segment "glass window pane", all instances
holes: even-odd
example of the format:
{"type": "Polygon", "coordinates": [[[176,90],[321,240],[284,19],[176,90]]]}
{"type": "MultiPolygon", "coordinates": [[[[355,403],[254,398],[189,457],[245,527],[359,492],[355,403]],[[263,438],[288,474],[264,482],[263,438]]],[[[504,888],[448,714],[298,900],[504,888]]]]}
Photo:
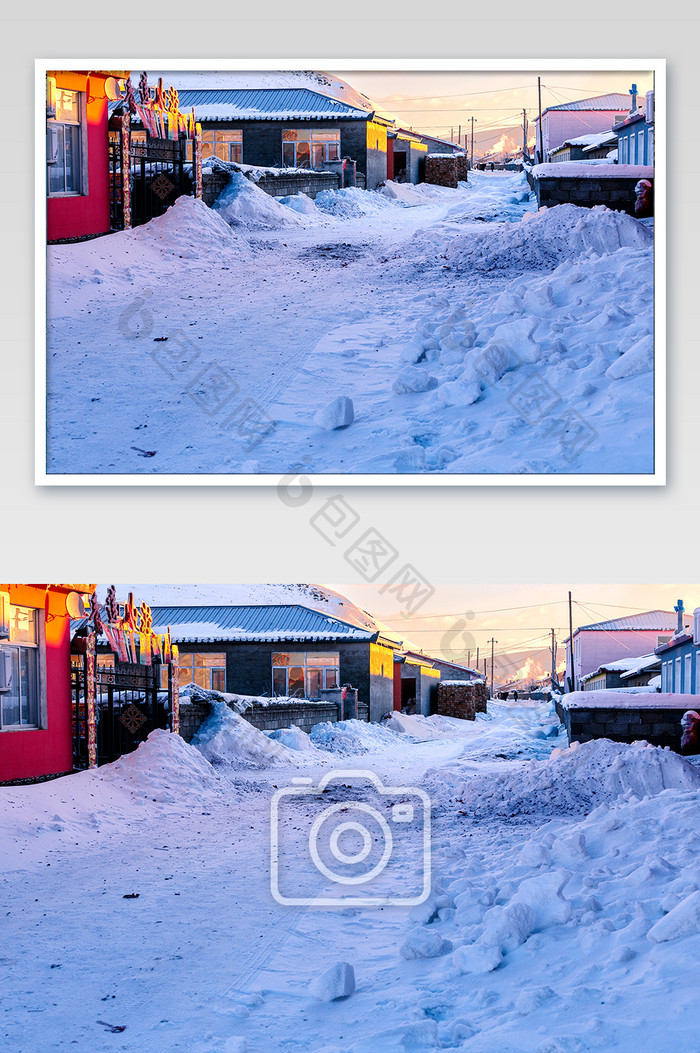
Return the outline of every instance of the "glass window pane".
{"type": "Polygon", "coordinates": [[[290,663],[290,655],[287,653],[273,653],[272,657],[272,661],[273,667],[275,666],[279,667],[284,666],[288,666],[290,663]]]}
{"type": "Polygon", "coordinates": [[[337,666],[339,663],[339,653],[335,652],[323,652],[321,653],[311,653],[307,654],[307,666],[337,666]]]}
{"type": "Polygon", "coordinates": [[[224,692],[225,690],[225,669],[211,669],[211,686],[213,690],[224,692]]]}
{"type": "Polygon", "coordinates": [[[61,89],[56,89],[56,121],[62,121],[79,122],[78,93],[61,89]]]}
{"type": "Polygon", "coordinates": [[[310,168],[310,144],[306,142],[297,142],[296,167],[302,168],[303,167],[310,168]]]}
{"type": "Polygon", "coordinates": [[[334,688],[338,686],[339,681],[338,670],[336,669],[325,669],[325,688],[334,688]]]}
{"type": "Polygon", "coordinates": [[[8,673],[10,690],[0,696],[0,703],[2,707],[2,721],[3,727],[19,724],[20,716],[19,671],[18,650],[13,648],[7,648],[6,653],[9,657],[9,662],[5,662],[8,673]]]}
{"type": "Polygon", "coordinates": [[[305,685],[304,667],[291,667],[289,670],[289,697],[303,697],[305,685]]]}
{"type": "Polygon", "coordinates": [[[34,609],[11,605],[10,610],[10,641],[16,643],[29,643],[34,644],[37,642],[36,631],[36,613],[34,609]]]}
{"type": "Polygon", "coordinates": [[[210,685],[210,679],[209,670],[201,668],[195,668],[193,679],[194,684],[202,688],[209,689],[210,685]]]}
{"type": "Polygon", "coordinates": [[[314,142],[340,142],[340,129],[335,129],[333,130],[314,130],[312,134],[314,142]]]}
{"type": "Polygon", "coordinates": [[[225,130],[219,133],[219,136],[222,142],[230,143],[235,142],[242,142],[242,130],[225,130]]]}
{"type": "Polygon", "coordinates": [[[238,143],[229,143],[229,160],[238,164],[242,163],[242,146],[240,142],[238,143]]]}
{"type": "Polygon", "coordinates": [[[323,143],[313,143],[313,167],[316,168],[320,167],[323,163],[325,159],[325,147],[323,143]]]}
{"type": "Polygon", "coordinates": [[[80,192],[80,128],[72,126],[65,126],[65,156],[66,178],[66,190],[78,193],[80,192]]]}
{"type": "Polygon", "coordinates": [[[205,655],[196,653],[191,656],[195,668],[201,667],[205,665],[205,655]]]}
{"type": "Polygon", "coordinates": [[[212,653],[208,654],[203,654],[198,656],[201,660],[201,664],[207,667],[225,667],[226,663],[225,655],[221,653],[212,653]]]}
{"type": "Polygon", "coordinates": [[[297,129],[284,129],[283,132],[283,142],[293,142],[297,141],[299,132],[297,129]]]}
{"type": "Polygon", "coordinates": [[[317,698],[320,696],[321,682],[321,669],[307,669],[307,689],[306,698],[317,698]]]}
{"type": "Polygon", "coordinates": [[[287,696],[286,673],[286,668],[273,668],[273,696],[287,696]]]}
{"type": "MultiPolygon", "coordinates": [[[[179,683],[180,687],[186,686],[192,683],[192,674],[191,669],[184,669],[180,669],[179,683]]],[[[166,687],[167,685],[167,678],[166,680],[166,687]]]]}
{"type": "Polygon", "coordinates": [[[295,147],[294,143],[283,142],[283,164],[288,167],[295,167],[295,147]]]}
{"type": "Polygon", "coordinates": [[[20,652],[21,691],[21,724],[34,725],[38,724],[38,705],[36,675],[36,651],[21,647],[20,652]]]}
{"type": "Polygon", "coordinates": [[[335,160],[339,159],[340,155],[340,144],[341,143],[337,142],[327,144],[327,160],[335,160]]]}

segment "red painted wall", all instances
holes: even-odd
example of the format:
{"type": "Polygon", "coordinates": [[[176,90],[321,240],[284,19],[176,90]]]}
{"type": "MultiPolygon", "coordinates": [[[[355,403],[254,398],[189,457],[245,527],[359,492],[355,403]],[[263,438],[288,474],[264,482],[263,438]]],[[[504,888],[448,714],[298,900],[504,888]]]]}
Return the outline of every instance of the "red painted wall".
{"type": "Polygon", "coordinates": [[[58,88],[86,93],[88,195],[61,197],[47,197],[47,241],[109,232],[110,225],[107,101],[104,90],[105,76],[75,72],[53,71],[49,74],[55,76],[58,88]]]}
{"type": "Polygon", "coordinates": [[[0,589],[10,593],[10,602],[16,605],[38,608],[45,611],[46,663],[48,727],[44,729],[0,732],[0,783],[72,771],[72,711],[70,677],[70,625],[66,607],[66,592],[46,592],[44,586],[22,585],[1,585],[0,589]]]}
{"type": "MultiPolygon", "coordinates": [[[[390,137],[387,137],[387,180],[393,180],[394,176],[394,139],[390,137]]],[[[395,704],[394,708],[397,708],[395,704]]],[[[400,709],[400,704],[398,708],[400,709]]]]}
{"type": "Polygon", "coordinates": [[[401,696],[402,692],[401,686],[402,680],[401,674],[402,668],[402,663],[394,661],[393,678],[393,709],[400,711],[402,707],[402,700],[401,696]]]}

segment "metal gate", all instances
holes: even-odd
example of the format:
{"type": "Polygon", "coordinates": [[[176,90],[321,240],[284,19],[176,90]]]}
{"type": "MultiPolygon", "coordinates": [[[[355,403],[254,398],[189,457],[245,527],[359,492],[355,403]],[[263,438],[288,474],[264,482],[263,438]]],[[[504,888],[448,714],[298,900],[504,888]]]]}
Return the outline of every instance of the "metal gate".
{"type": "Polygon", "coordinates": [[[91,765],[90,750],[91,740],[96,752],[95,760],[98,765],[110,762],[124,754],[134,751],[155,728],[170,729],[173,710],[173,679],[171,667],[164,667],[159,663],[146,665],[117,662],[113,665],[101,665],[98,658],[94,672],[94,695],[91,691],[88,663],[96,661],[89,653],[74,657],[71,680],[73,715],[73,744],[74,768],[85,768],[91,765]],[[163,667],[168,669],[167,688],[161,689],[160,678],[163,667]]]}
{"type": "Polygon", "coordinates": [[[187,177],[185,152],[187,141],[183,139],[171,140],[148,137],[144,140],[135,140],[132,135],[131,148],[131,220],[133,227],[165,213],[178,197],[191,192],[191,178],[187,177]]]}

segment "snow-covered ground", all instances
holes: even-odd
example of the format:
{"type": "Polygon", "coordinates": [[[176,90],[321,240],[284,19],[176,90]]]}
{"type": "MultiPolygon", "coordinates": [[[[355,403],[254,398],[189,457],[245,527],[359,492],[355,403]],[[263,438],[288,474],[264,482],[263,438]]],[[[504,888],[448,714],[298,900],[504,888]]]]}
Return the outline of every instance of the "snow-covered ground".
{"type": "MultiPolygon", "coordinates": [[[[568,749],[550,705],[495,703],[474,722],[394,714],[383,727],[355,722],[264,735],[220,707],[195,746],[158,731],[134,753],[109,766],[38,786],[0,789],[2,919],[0,1048],[22,1053],[44,1050],[217,1053],[381,1053],[385,1051],[466,1050],[475,1053],[568,1053],[591,1050],[698,1053],[696,963],[700,952],[699,767],[666,750],[599,741],[568,749]],[[298,778],[331,780],[324,800],[345,820],[365,804],[398,828],[401,810],[419,790],[432,800],[432,874],[429,899],[415,908],[389,902],[423,867],[420,837],[410,821],[394,842],[397,853],[373,884],[387,904],[371,908],[287,906],[274,900],[269,885],[271,803],[298,778]],[[330,981],[321,977],[338,962],[353,966],[356,988],[343,1000],[327,1001],[330,981]],[[386,795],[367,783],[366,771],[381,779],[386,795]]],[[[319,809],[314,796],[294,795],[279,834],[284,883],[297,895],[311,900],[342,888],[319,873],[310,856],[309,824],[319,809]]]]}
{"type": "Polygon", "coordinates": [[[163,216],[142,227],[77,245],[48,247],[47,426],[49,474],[432,473],[501,474],[652,473],[653,467],[653,232],[623,213],[565,205],[539,212],[522,174],[475,172],[457,189],[389,184],[376,193],[353,189],[276,200],[238,173],[213,208],[183,197],[163,216]],[[353,400],[354,422],[331,431],[316,414],[341,395],[353,400]]]}

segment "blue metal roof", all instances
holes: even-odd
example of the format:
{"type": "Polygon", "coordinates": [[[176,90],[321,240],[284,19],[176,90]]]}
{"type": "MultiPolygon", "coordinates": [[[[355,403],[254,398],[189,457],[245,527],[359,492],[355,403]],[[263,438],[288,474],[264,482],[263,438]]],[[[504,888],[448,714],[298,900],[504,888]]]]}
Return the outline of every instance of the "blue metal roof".
{"type": "MultiPolygon", "coordinates": [[[[306,88],[246,88],[216,89],[199,88],[179,90],[178,95],[180,111],[187,112],[194,106],[196,120],[255,120],[330,119],[344,118],[369,119],[373,111],[353,107],[341,101],[306,88]]],[[[110,103],[110,112],[122,103],[110,103]]]]}
{"type": "Polygon", "coordinates": [[[165,606],[152,608],[154,631],[163,632],[169,625],[174,642],[209,642],[243,640],[273,642],[277,641],[328,640],[341,639],[372,640],[377,634],[323,614],[319,611],[299,605],[264,605],[222,606],[165,606]]]}
{"type": "MultiPolygon", "coordinates": [[[[620,630],[676,631],[677,623],[677,613],[655,610],[591,624],[580,626],[573,632],[593,630],[605,630],[609,631],[620,630]]],[[[684,618],[684,624],[692,624],[692,618],[686,614],[684,618]]]]}

